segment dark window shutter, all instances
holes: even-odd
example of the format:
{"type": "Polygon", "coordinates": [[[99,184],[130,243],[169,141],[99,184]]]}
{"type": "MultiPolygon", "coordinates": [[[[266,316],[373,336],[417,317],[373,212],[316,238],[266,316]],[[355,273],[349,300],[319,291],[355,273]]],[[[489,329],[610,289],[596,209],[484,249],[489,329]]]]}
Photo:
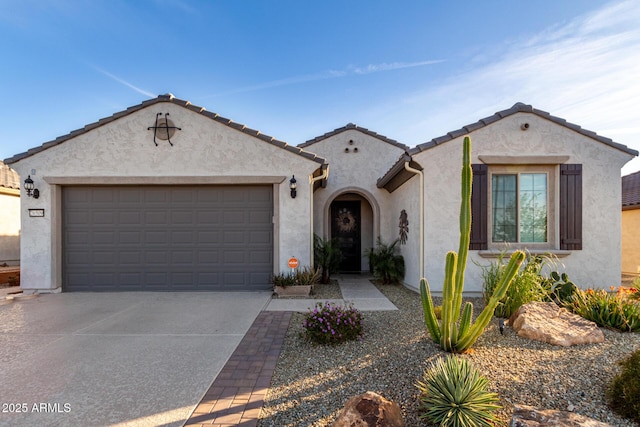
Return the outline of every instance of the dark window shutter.
{"type": "Polygon", "coordinates": [[[560,164],[560,222],[559,226],[560,234],[560,249],[565,250],[582,250],[582,164],[560,164]]]}
{"type": "Polygon", "coordinates": [[[488,249],[487,223],[488,219],[488,166],[485,164],[472,164],[473,177],[472,186],[471,206],[472,216],[471,232],[469,250],[484,250],[488,249]]]}

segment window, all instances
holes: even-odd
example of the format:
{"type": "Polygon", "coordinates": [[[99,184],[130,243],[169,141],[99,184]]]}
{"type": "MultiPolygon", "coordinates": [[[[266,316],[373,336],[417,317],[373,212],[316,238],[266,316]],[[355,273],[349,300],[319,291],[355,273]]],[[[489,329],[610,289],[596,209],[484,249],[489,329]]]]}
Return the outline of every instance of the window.
{"type": "Polygon", "coordinates": [[[492,174],[492,242],[498,242],[543,243],[547,242],[548,207],[547,194],[547,173],[522,173],[520,174],[492,174]]]}
{"type": "Polygon", "coordinates": [[[472,211],[472,224],[469,250],[501,250],[507,241],[511,247],[527,248],[542,250],[582,250],[582,164],[544,164],[538,165],[514,164],[473,164],[473,184],[471,205],[472,211]]]}

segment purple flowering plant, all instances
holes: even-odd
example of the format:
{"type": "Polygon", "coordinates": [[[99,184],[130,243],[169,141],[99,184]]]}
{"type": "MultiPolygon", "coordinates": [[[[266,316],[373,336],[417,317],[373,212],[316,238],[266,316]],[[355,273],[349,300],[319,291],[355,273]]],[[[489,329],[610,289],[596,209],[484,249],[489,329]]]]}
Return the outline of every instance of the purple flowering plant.
{"type": "Polygon", "coordinates": [[[306,338],[318,344],[335,344],[350,340],[361,338],[363,333],[362,318],[362,314],[350,304],[346,306],[340,306],[327,302],[323,303],[317,303],[315,308],[306,314],[303,324],[306,338]]]}

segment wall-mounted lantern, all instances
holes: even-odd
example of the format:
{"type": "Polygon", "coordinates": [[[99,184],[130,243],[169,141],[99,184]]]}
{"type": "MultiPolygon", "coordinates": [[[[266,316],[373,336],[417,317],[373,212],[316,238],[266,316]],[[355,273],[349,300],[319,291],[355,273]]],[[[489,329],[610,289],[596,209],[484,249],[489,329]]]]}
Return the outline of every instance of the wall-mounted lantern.
{"type": "Polygon", "coordinates": [[[24,184],[24,188],[28,197],[33,197],[34,199],[38,199],[39,197],[39,190],[34,186],[34,182],[29,175],[27,179],[25,179],[24,184]]]}
{"type": "Polygon", "coordinates": [[[292,177],[289,182],[291,183],[289,185],[291,198],[296,198],[297,192],[296,190],[297,186],[297,182],[295,178],[295,175],[292,175],[292,177]]]}

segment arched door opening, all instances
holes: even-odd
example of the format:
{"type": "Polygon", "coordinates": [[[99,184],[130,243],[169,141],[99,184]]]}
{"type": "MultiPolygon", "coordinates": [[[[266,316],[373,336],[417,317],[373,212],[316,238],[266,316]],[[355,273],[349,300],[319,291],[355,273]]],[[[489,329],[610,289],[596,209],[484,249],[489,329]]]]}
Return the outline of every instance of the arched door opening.
{"type": "Polygon", "coordinates": [[[369,270],[368,259],[365,254],[368,249],[372,248],[374,244],[373,227],[373,210],[367,199],[356,193],[345,193],[333,199],[329,211],[330,218],[329,222],[330,236],[338,240],[343,256],[340,268],[340,272],[359,272],[369,270]]]}

